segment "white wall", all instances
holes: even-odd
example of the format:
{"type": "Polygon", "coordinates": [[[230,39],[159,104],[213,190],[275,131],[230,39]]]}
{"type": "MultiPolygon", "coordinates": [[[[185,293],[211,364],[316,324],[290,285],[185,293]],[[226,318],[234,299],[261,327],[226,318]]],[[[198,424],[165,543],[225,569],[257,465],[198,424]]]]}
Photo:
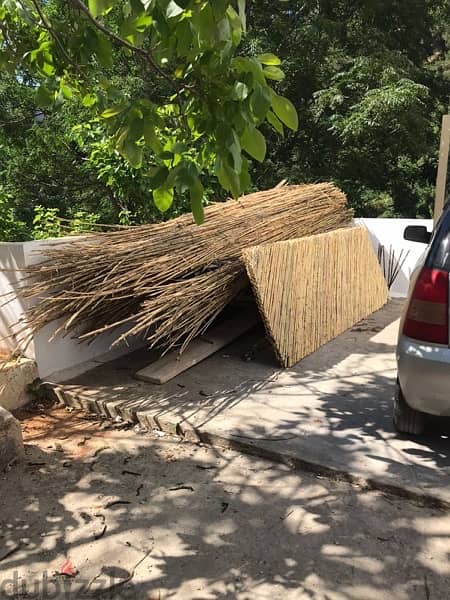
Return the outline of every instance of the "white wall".
{"type": "MultiPolygon", "coordinates": [[[[20,275],[17,270],[25,267],[24,248],[24,244],[20,243],[0,243],[0,325],[0,350],[14,351],[18,345],[18,341],[14,334],[18,327],[17,323],[24,311],[24,301],[16,294],[14,286],[18,285],[20,275]]],[[[34,348],[32,342],[25,352],[26,356],[30,358],[34,358],[34,348]]]]}
{"type": "Polygon", "coordinates": [[[32,342],[26,347],[17,332],[21,328],[18,324],[23,317],[27,302],[20,296],[21,274],[18,270],[42,261],[42,249],[49,245],[58,245],[73,241],[74,238],[62,238],[57,240],[34,241],[21,243],[0,243],[0,294],[4,297],[0,298],[0,350],[20,351],[27,357],[36,361],[40,377],[44,378],[54,374],[65,376],[69,371],[72,376],[93,366],[92,359],[103,359],[106,354],[110,358],[124,354],[144,344],[142,339],[134,338],[110,351],[111,344],[126,328],[119,329],[113,334],[103,334],[90,343],[81,342],[69,336],[56,338],[50,342],[51,337],[58,325],[58,322],[45,327],[35,335],[32,342]]]}
{"type": "Polygon", "coordinates": [[[433,230],[433,221],[424,219],[375,219],[364,218],[362,219],[356,219],[356,223],[365,225],[369,232],[376,253],[380,244],[383,245],[388,253],[391,245],[397,257],[402,249],[409,252],[408,256],[403,267],[390,291],[391,297],[405,297],[407,294],[410,275],[422,253],[426,250],[426,246],[420,243],[407,241],[403,239],[403,233],[405,228],[409,225],[425,225],[430,232],[433,230]]]}
{"type": "MultiPolygon", "coordinates": [[[[0,350],[13,350],[20,349],[27,357],[35,360],[38,366],[40,377],[45,378],[52,374],[58,373],[60,378],[95,366],[92,359],[101,360],[122,354],[143,345],[143,341],[136,338],[110,352],[111,343],[116,339],[117,333],[99,336],[91,344],[79,342],[69,336],[49,341],[58,324],[53,324],[40,331],[26,349],[17,339],[17,322],[23,317],[25,302],[14,288],[20,285],[20,272],[16,271],[42,260],[42,250],[45,246],[69,243],[75,238],[62,238],[57,240],[36,241],[21,243],[0,243],[0,294],[14,293],[8,298],[0,299],[0,350]],[[11,297],[12,301],[5,303],[11,297]]],[[[406,226],[411,224],[426,225],[431,232],[432,220],[394,219],[359,219],[355,221],[367,227],[376,253],[380,244],[384,245],[388,252],[391,244],[398,256],[401,249],[409,250],[409,254],[401,272],[391,291],[391,296],[400,297],[407,295],[409,276],[421,254],[426,249],[423,244],[408,242],[403,239],[403,232],[406,226]]]]}

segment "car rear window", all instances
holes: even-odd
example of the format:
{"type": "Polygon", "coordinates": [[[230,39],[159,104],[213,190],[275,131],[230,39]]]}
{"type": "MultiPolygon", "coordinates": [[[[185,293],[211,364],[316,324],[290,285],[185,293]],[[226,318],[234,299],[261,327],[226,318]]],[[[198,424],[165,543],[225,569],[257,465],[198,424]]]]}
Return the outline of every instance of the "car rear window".
{"type": "Polygon", "coordinates": [[[447,207],[442,216],[437,226],[431,242],[430,249],[426,262],[427,267],[438,269],[450,272],[450,207],[447,207]]]}

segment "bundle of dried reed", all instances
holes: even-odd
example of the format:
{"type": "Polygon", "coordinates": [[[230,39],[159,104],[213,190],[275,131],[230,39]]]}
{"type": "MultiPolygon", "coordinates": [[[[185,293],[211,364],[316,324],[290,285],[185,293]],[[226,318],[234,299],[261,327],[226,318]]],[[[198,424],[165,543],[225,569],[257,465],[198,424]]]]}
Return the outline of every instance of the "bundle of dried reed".
{"type": "Polygon", "coordinates": [[[151,345],[170,347],[180,344],[183,350],[190,340],[203,332],[215,318],[248,283],[246,273],[240,257],[243,248],[330,231],[348,225],[353,215],[348,208],[344,194],[331,184],[286,186],[245,196],[238,200],[214,204],[207,208],[205,223],[199,227],[193,223],[189,214],[162,224],[133,227],[113,232],[92,235],[47,249],[45,261],[29,269],[27,274],[30,278],[22,291],[34,304],[27,314],[28,330],[32,334],[53,321],[61,320],[55,335],[70,333],[79,339],[92,339],[102,333],[127,325],[127,332],[116,335],[116,343],[130,335],[143,334],[151,345]]]}
{"type": "Polygon", "coordinates": [[[402,249],[397,257],[394,249],[391,244],[387,253],[384,245],[378,245],[378,261],[381,267],[389,290],[391,289],[403,267],[409,255],[409,251],[402,249]]]}

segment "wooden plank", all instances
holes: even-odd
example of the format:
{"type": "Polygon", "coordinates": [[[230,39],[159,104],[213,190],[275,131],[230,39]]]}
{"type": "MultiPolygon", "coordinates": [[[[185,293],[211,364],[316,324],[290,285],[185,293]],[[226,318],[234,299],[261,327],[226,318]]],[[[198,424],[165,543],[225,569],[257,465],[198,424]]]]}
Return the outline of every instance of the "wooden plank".
{"type": "Polygon", "coordinates": [[[440,148],[438,171],[436,183],[434,213],[434,224],[436,224],[442,213],[444,205],[445,199],[447,177],[450,145],[450,115],[443,115],[442,124],[440,148]]]}
{"type": "Polygon", "coordinates": [[[161,385],[169,381],[178,375],[196,365],[235,340],[254,327],[261,320],[255,308],[252,312],[246,311],[211,328],[202,336],[192,341],[181,356],[176,350],[171,352],[157,360],[135,374],[135,378],[148,382],[161,385]]]}

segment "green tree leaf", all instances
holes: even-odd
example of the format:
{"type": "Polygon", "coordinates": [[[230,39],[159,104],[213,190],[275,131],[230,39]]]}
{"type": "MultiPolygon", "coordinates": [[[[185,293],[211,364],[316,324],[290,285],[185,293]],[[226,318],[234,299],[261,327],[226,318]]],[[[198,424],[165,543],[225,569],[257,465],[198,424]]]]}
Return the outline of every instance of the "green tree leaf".
{"type": "Polygon", "coordinates": [[[237,73],[251,73],[255,88],[258,84],[264,86],[265,86],[266,82],[261,64],[257,60],[252,58],[244,57],[239,56],[233,59],[232,64],[233,69],[235,69],[237,73]]]}
{"type": "Polygon", "coordinates": [[[217,156],[215,169],[219,182],[223,188],[231,193],[234,198],[239,198],[241,191],[239,174],[228,164],[227,160],[217,156]]]}
{"type": "Polygon", "coordinates": [[[264,86],[258,85],[253,92],[250,98],[250,104],[252,111],[256,118],[260,120],[264,120],[271,105],[272,101],[271,97],[270,90],[264,86]]]}
{"type": "Polygon", "coordinates": [[[91,107],[95,105],[97,101],[97,98],[96,94],[87,94],[82,98],[82,102],[83,106],[87,107],[91,107]]]}
{"type": "Polygon", "coordinates": [[[281,60],[275,55],[271,53],[265,53],[257,56],[257,60],[262,64],[264,65],[277,66],[281,65],[281,60]]]}
{"type": "Polygon", "coordinates": [[[243,24],[241,19],[239,15],[231,5],[227,8],[227,14],[230,22],[232,34],[232,40],[233,44],[237,47],[241,43],[243,31],[243,24]]]}
{"type": "Polygon", "coordinates": [[[124,111],[127,107],[126,103],[122,103],[108,108],[103,111],[100,116],[104,119],[109,119],[114,117],[118,115],[124,111]]]}
{"type": "Polygon", "coordinates": [[[266,118],[273,127],[280,135],[284,136],[284,128],[282,123],[275,114],[271,111],[269,111],[266,118]]]}
{"type": "Polygon", "coordinates": [[[239,138],[234,130],[232,130],[230,135],[228,138],[231,142],[228,147],[229,150],[233,158],[234,170],[239,174],[242,168],[242,163],[241,146],[239,138]]]}
{"type": "Polygon", "coordinates": [[[266,154],[266,142],[264,137],[260,131],[254,127],[247,127],[241,139],[241,144],[243,149],[251,156],[260,162],[264,161],[266,154]]]}
{"type": "Polygon", "coordinates": [[[72,88],[64,83],[64,81],[61,81],[60,84],[60,90],[64,97],[64,98],[69,99],[73,98],[73,92],[72,88]]]}
{"type": "Polygon", "coordinates": [[[262,70],[266,78],[269,79],[277,81],[282,81],[285,77],[285,75],[283,71],[279,68],[275,66],[268,66],[262,70]]]}
{"type": "Polygon", "coordinates": [[[169,170],[165,165],[160,167],[153,167],[150,171],[150,183],[153,189],[167,187],[169,186],[165,185],[169,175],[169,170]]]}
{"type": "Polygon", "coordinates": [[[201,47],[212,48],[216,41],[216,31],[213,13],[210,3],[204,2],[196,17],[193,21],[195,23],[198,33],[198,39],[201,47]]]}
{"type": "Polygon", "coordinates": [[[241,20],[243,33],[246,33],[247,29],[246,10],[246,0],[238,0],[238,2],[239,16],[241,20]]]}
{"type": "Polygon", "coordinates": [[[191,208],[194,218],[195,222],[200,226],[204,221],[204,210],[203,206],[204,188],[197,176],[190,188],[190,192],[191,208]]]}
{"type": "Polygon", "coordinates": [[[89,10],[94,17],[97,17],[101,15],[111,8],[112,4],[110,0],[89,0],[88,4],[89,10]]]}
{"type": "Polygon", "coordinates": [[[284,97],[274,94],[272,100],[272,107],[275,114],[287,127],[294,131],[298,131],[298,117],[297,112],[294,106],[291,101],[284,97]]]}
{"type": "Polygon", "coordinates": [[[249,90],[248,86],[244,83],[240,81],[237,81],[234,86],[234,96],[233,94],[234,99],[241,101],[245,100],[248,96],[250,91],[249,90]]]}
{"type": "Polygon", "coordinates": [[[133,140],[126,139],[122,146],[120,151],[123,157],[129,162],[131,166],[137,169],[142,166],[143,152],[142,146],[137,145],[133,140]]]}
{"type": "Polygon", "coordinates": [[[180,57],[185,57],[189,52],[193,43],[193,36],[190,22],[187,20],[183,20],[177,23],[176,30],[175,29],[176,34],[177,50],[180,57]]]}
{"type": "Polygon", "coordinates": [[[129,126],[120,127],[116,134],[116,148],[122,155],[122,150],[125,143],[128,137],[129,133],[129,126]]]}
{"type": "Polygon", "coordinates": [[[106,37],[102,36],[98,36],[95,46],[95,53],[100,63],[104,68],[108,69],[112,68],[113,64],[113,60],[112,45],[110,41],[106,37]]]}
{"type": "Polygon", "coordinates": [[[251,179],[249,171],[249,161],[245,158],[243,158],[242,165],[242,169],[240,175],[240,183],[241,193],[245,193],[250,189],[251,185],[251,179]]]}
{"type": "Polygon", "coordinates": [[[137,32],[142,33],[153,23],[153,19],[151,15],[146,14],[142,14],[134,20],[134,26],[137,32]]]}
{"type": "Polygon", "coordinates": [[[173,203],[174,196],[174,192],[173,188],[160,188],[153,190],[153,196],[154,202],[156,206],[161,212],[165,212],[170,209],[173,203]]]}
{"type": "Polygon", "coordinates": [[[153,151],[156,155],[162,154],[163,148],[161,142],[156,134],[154,126],[152,119],[149,117],[144,120],[143,131],[144,138],[145,142],[153,151]]]}
{"type": "Polygon", "coordinates": [[[53,64],[51,62],[43,61],[41,65],[40,66],[40,70],[46,77],[50,77],[55,74],[55,68],[53,64]]]}

